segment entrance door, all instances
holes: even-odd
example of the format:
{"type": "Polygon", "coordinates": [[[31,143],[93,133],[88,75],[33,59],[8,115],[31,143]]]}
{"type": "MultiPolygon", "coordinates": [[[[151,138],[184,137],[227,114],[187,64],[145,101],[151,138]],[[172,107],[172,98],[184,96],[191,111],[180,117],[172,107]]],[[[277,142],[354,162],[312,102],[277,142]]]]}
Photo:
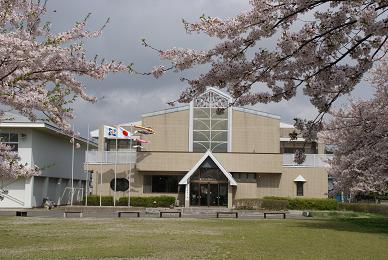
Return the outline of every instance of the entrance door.
{"type": "Polygon", "coordinates": [[[218,184],[209,184],[210,188],[209,199],[209,206],[218,206],[219,204],[219,193],[218,184]]]}
{"type": "Polygon", "coordinates": [[[219,184],[219,206],[228,206],[228,184],[226,183],[224,184],[219,184]]]}
{"type": "Polygon", "coordinates": [[[190,206],[228,206],[228,184],[226,183],[215,184],[205,183],[190,183],[190,206]]]}
{"type": "Polygon", "coordinates": [[[200,206],[209,206],[209,184],[200,184],[200,206]]]}

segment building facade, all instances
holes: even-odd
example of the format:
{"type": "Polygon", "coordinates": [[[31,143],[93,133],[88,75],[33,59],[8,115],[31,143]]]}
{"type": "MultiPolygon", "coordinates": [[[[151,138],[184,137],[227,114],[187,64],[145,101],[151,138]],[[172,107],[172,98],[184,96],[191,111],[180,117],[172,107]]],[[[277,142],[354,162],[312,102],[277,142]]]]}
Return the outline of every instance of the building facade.
{"type": "MultiPolygon", "coordinates": [[[[58,205],[70,204],[71,198],[72,148],[71,137],[65,134],[59,128],[44,122],[31,122],[27,118],[17,115],[6,113],[0,124],[0,130],[1,142],[5,143],[11,146],[13,151],[17,152],[21,159],[21,163],[29,165],[37,165],[41,170],[41,175],[28,178],[10,179],[1,178],[0,183],[0,208],[24,208],[41,207],[44,198],[48,198],[58,205]]],[[[73,202],[81,201],[85,190],[86,175],[84,171],[84,166],[86,146],[86,140],[82,138],[76,138],[76,142],[80,144],[80,147],[74,150],[74,166],[73,179],[74,195],[73,202]]]]}
{"type": "MultiPolygon", "coordinates": [[[[294,126],[280,122],[280,116],[240,107],[230,107],[231,97],[215,88],[209,89],[186,106],[168,109],[142,115],[141,121],[135,123],[151,127],[157,132],[153,135],[139,136],[151,142],[141,147],[131,140],[118,140],[116,152],[116,140],[104,138],[103,127],[93,132],[98,141],[98,150],[89,152],[85,166],[87,170],[94,173],[92,188],[94,194],[122,196],[141,196],[172,195],[176,197],[179,205],[187,207],[198,206],[220,206],[232,208],[236,199],[258,198],[266,196],[274,196],[327,198],[328,182],[323,143],[306,143],[301,138],[291,142],[289,134],[295,131],[294,126]],[[304,149],[307,155],[305,164],[298,165],[293,162],[294,149],[304,149]],[[130,187],[130,189],[117,190],[119,182],[121,187],[130,187]]],[[[119,125],[131,131],[131,123],[119,125]]]]}

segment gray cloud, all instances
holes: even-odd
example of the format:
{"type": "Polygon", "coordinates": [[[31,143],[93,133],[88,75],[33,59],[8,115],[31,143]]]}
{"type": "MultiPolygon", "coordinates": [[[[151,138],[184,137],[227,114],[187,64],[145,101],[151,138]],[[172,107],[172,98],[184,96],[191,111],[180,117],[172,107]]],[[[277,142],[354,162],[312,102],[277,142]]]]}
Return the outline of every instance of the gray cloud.
{"type": "MultiPolygon", "coordinates": [[[[140,41],[143,37],[159,48],[182,47],[205,49],[213,45],[215,40],[203,35],[186,35],[181,22],[182,18],[191,21],[195,21],[203,14],[225,18],[233,16],[249,7],[248,0],[197,0],[193,1],[185,0],[144,0],[140,1],[128,0],[49,0],[46,19],[51,22],[53,31],[57,32],[69,29],[75,22],[84,18],[88,13],[92,13],[88,25],[90,30],[99,28],[109,16],[110,22],[101,37],[86,42],[89,57],[97,54],[108,59],[116,59],[128,63],[133,62],[139,71],[148,71],[155,65],[160,63],[158,56],[152,51],[141,46],[140,41]]],[[[93,129],[102,124],[115,124],[124,122],[135,121],[141,118],[141,114],[167,108],[166,102],[176,99],[181,91],[187,86],[178,80],[182,75],[170,74],[160,79],[143,76],[136,76],[122,73],[110,75],[103,81],[83,79],[89,93],[99,98],[98,102],[94,104],[77,101],[74,105],[76,116],[74,123],[76,128],[82,135],[86,135],[87,124],[93,129]]],[[[291,122],[295,116],[310,118],[316,116],[316,111],[305,96],[299,95],[291,101],[265,105],[259,104],[253,108],[280,115],[285,122],[291,122]]],[[[197,75],[198,70],[187,71],[187,76],[197,75]]],[[[362,88],[357,95],[364,96],[366,92],[371,92],[362,88]]]]}

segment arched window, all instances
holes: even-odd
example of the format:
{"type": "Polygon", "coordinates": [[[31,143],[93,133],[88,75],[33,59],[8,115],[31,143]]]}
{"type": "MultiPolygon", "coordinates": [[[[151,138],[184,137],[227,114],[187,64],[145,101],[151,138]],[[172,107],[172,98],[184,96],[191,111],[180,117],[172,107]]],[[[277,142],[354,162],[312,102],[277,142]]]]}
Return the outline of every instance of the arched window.
{"type": "Polygon", "coordinates": [[[229,127],[228,116],[229,99],[226,95],[222,95],[213,90],[209,90],[193,100],[193,143],[193,152],[205,152],[209,150],[216,153],[219,152],[228,152],[228,143],[229,127]]]}

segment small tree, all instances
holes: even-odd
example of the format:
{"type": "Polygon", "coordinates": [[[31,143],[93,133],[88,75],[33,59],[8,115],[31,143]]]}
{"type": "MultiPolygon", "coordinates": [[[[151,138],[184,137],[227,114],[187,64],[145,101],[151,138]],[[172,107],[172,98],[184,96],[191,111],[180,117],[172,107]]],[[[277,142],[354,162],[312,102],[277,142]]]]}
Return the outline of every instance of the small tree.
{"type": "MultiPolygon", "coordinates": [[[[99,80],[104,79],[109,72],[126,71],[127,67],[116,61],[107,62],[99,60],[97,56],[92,60],[86,59],[83,40],[100,36],[104,26],[98,30],[90,32],[86,28],[86,23],[88,16],[82,21],[78,22],[68,31],[56,34],[51,33],[49,23],[42,23],[41,19],[46,11],[46,2],[21,0],[0,0],[0,103],[18,111],[33,121],[37,119],[36,112],[41,112],[51,121],[66,131],[70,132],[68,120],[73,118],[73,112],[69,105],[78,97],[86,101],[94,102],[95,98],[86,94],[84,85],[76,78],[80,76],[87,76],[99,80]]],[[[30,169],[20,164],[17,155],[12,152],[2,143],[0,149],[0,176],[10,177],[25,176],[38,173],[35,169],[30,169]]]]}
{"type": "Polygon", "coordinates": [[[335,117],[325,126],[324,137],[327,143],[335,144],[334,158],[330,162],[331,167],[328,173],[334,177],[334,192],[344,192],[351,195],[366,194],[380,195],[388,192],[388,64],[384,61],[377,69],[373,71],[373,76],[371,80],[377,90],[372,100],[364,101],[352,102],[349,108],[339,109],[331,114],[335,117]]]}

